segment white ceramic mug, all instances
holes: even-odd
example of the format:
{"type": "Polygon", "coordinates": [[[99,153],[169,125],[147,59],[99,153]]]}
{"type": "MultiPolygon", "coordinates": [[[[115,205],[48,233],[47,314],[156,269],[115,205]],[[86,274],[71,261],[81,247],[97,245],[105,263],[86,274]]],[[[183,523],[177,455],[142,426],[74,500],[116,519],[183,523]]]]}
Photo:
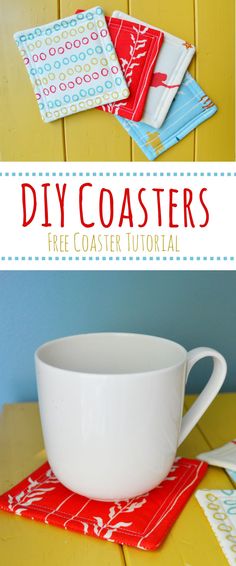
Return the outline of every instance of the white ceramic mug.
{"type": "Polygon", "coordinates": [[[69,489],[91,498],[103,500],[125,499],[139,495],[157,486],[168,473],[173,463],[178,445],[185,439],[217,394],[225,378],[227,366],[224,357],[213,349],[202,347],[187,352],[182,346],[172,341],[148,335],[119,333],[96,333],[68,337],[46,343],[37,350],[35,357],[40,411],[45,444],[49,462],[56,476],[69,489]],[[186,381],[191,368],[198,360],[210,356],[213,360],[213,372],[206,386],[189,411],[182,417],[186,381]]]}

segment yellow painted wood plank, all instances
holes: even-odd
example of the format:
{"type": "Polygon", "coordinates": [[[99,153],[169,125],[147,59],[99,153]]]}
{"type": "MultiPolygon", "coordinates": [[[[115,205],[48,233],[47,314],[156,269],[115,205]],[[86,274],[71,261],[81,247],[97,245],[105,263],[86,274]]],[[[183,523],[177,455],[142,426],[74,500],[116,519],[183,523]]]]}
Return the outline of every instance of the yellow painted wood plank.
{"type": "Polygon", "coordinates": [[[20,403],[12,405],[5,405],[1,415],[0,428],[0,443],[1,447],[0,454],[0,467],[2,472],[0,476],[0,491],[3,492],[9,489],[30,473],[35,468],[43,463],[39,457],[42,452],[43,446],[43,441],[39,416],[38,405],[35,403],[20,403]]]}
{"type": "MultiPolygon", "coordinates": [[[[145,2],[142,0],[130,0],[130,14],[144,21],[169,32],[194,44],[195,43],[194,24],[194,4],[188,0],[181,0],[179,3],[174,0],[161,0],[150,2],[145,2]]],[[[178,161],[194,161],[194,132],[193,132],[157,159],[157,163],[161,162],[178,161]]],[[[133,150],[132,152],[134,161],[148,161],[141,150],[137,146],[133,141],[133,150]]],[[[193,62],[189,69],[194,77],[195,71],[195,62],[193,62]]]]}
{"type": "Polygon", "coordinates": [[[87,537],[55,527],[32,521],[0,512],[0,523],[1,527],[0,540],[0,556],[2,565],[17,566],[76,566],[124,566],[125,563],[121,547],[112,543],[108,543],[91,537],[87,537]]]}
{"type": "Polygon", "coordinates": [[[0,151],[0,159],[7,161],[49,161],[64,160],[63,137],[63,124],[61,120],[47,125],[42,121],[30,81],[20,54],[13,38],[13,32],[49,22],[57,18],[57,0],[34,2],[30,0],[10,0],[1,0],[0,5],[1,10],[0,27],[0,61],[1,73],[0,96],[0,128],[1,132],[0,151]]]}
{"type": "MultiPolygon", "coordinates": [[[[18,517],[5,512],[0,512],[0,564],[12,566],[45,566],[49,565],[58,566],[100,566],[124,566],[124,559],[122,550],[119,545],[114,544],[81,535],[55,527],[18,517]]],[[[37,403],[33,403],[10,405],[5,407],[3,413],[0,417],[0,492],[5,491],[42,463],[43,453],[43,444],[37,403]]]]}
{"type": "MultiPolygon", "coordinates": [[[[218,395],[198,423],[198,427],[207,438],[210,447],[215,448],[235,438],[236,438],[236,393],[225,393],[218,395]]],[[[191,395],[186,397],[186,406],[190,407],[196,397],[191,395]]]]}
{"type": "Polygon", "coordinates": [[[228,0],[222,3],[222,0],[195,0],[196,10],[196,34],[198,49],[196,73],[197,79],[202,87],[219,108],[218,113],[196,130],[196,161],[228,161],[235,160],[235,125],[234,121],[235,103],[235,81],[234,40],[235,36],[234,21],[235,0],[228,0]]]}
{"type": "MultiPolygon", "coordinates": [[[[115,118],[107,113],[94,109],[88,111],[79,113],[65,119],[66,157],[68,161],[130,161],[131,157],[131,145],[130,138],[115,118]]],[[[80,8],[86,9],[91,7],[91,0],[84,0],[83,5],[77,0],[60,0],[61,12],[61,17],[68,16],[80,8]]],[[[102,0],[99,4],[104,10],[106,15],[111,15],[114,9],[119,9],[127,12],[127,0],[102,0]]]]}
{"type": "MultiPolygon", "coordinates": [[[[157,551],[151,552],[141,551],[124,546],[125,557],[127,566],[155,566],[159,564],[162,566],[196,566],[208,564],[205,557],[210,557],[210,564],[214,564],[214,566],[226,566],[227,562],[214,534],[209,525],[199,505],[194,496],[192,496],[173,527],[169,535],[163,544],[157,551]]],[[[196,426],[191,433],[183,443],[179,449],[178,454],[187,457],[194,457],[200,452],[208,450],[210,445],[208,440],[206,428],[204,436],[196,426]]],[[[210,467],[205,477],[199,485],[200,489],[208,488],[211,489],[232,489],[232,485],[229,479],[223,470],[216,468],[210,467]]],[[[223,414],[226,409],[227,402],[219,399],[218,403],[223,414]]],[[[192,403],[195,396],[186,397],[186,407],[192,403]]]]}

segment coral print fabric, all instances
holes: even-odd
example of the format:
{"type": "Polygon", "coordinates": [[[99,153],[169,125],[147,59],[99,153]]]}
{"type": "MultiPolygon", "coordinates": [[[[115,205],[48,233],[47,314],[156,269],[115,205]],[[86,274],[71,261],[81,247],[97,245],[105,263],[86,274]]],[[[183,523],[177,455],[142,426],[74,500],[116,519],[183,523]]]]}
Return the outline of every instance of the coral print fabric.
{"type": "Polygon", "coordinates": [[[130,96],[127,101],[119,102],[115,102],[104,105],[99,109],[136,121],[141,120],[153,73],[154,66],[163,41],[164,34],[158,30],[152,29],[146,26],[138,24],[122,19],[111,17],[106,19],[111,38],[116,50],[117,55],[130,92],[130,96]]]}
{"type": "Polygon", "coordinates": [[[136,123],[117,116],[117,118],[147,157],[149,160],[153,160],[182,139],[200,124],[212,116],[218,109],[188,72],[185,77],[162,127],[158,129],[153,128],[150,126],[141,122],[136,123]]]}
{"type": "Polygon", "coordinates": [[[58,482],[47,462],[22,482],[0,497],[0,509],[49,524],[114,542],[133,546],[143,549],[155,549],[160,545],[192,493],[206,472],[207,464],[198,460],[191,460],[183,458],[176,460],[167,478],[156,488],[150,492],[129,500],[110,502],[95,501],[79,495],[69,490],[58,482]]]}
{"type": "MultiPolygon", "coordinates": [[[[164,41],[155,65],[154,73],[148,95],[142,120],[145,123],[155,128],[160,128],[164,121],[180,86],[188,67],[195,52],[195,47],[188,42],[172,35],[164,31],[164,41]]],[[[149,25],[120,11],[114,11],[113,16],[121,19],[126,18],[137,25],[143,24],[147,26],[149,25]]],[[[162,31],[150,26],[151,29],[161,32],[162,31]]]]}
{"type": "Polygon", "coordinates": [[[235,566],[236,562],[236,490],[198,490],[196,493],[196,497],[203,510],[205,515],[209,522],[227,559],[230,566],[235,566]]]}
{"type": "Polygon", "coordinates": [[[125,99],[129,96],[129,91],[120,66],[107,26],[102,8],[96,7],[89,10],[57,21],[49,24],[19,32],[14,35],[15,40],[22,56],[35,92],[42,118],[46,123],[66,116],[104,104],[125,99]]]}

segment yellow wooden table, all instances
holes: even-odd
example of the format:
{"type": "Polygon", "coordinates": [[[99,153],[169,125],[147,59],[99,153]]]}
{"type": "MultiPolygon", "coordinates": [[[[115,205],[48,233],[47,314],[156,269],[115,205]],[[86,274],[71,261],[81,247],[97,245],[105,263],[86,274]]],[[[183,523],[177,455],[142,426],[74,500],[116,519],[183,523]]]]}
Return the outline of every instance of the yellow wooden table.
{"type": "MultiPolygon", "coordinates": [[[[32,521],[0,511],[0,564],[4,566],[123,566],[202,566],[226,566],[227,562],[215,537],[196,499],[192,496],[176,522],[163,545],[157,551],[149,552],[121,546],[32,521]]],[[[43,463],[45,457],[37,403],[26,403],[24,404],[6,405],[0,417],[0,493],[4,492],[43,463]]],[[[193,457],[198,453],[215,447],[235,437],[235,416],[236,394],[223,394],[218,396],[200,422],[181,446],[179,453],[187,457],[193,457]]],[[[205,477],[200,484],[200,488],[232,489],[232,484],[224,471],[217,468],[210,467],[205,477]]],[[[195,397],[190,396],[186,398],[186,407],[190,406],[195,397]]]]}
{"type": "MultiPolygon", "coordinates": [[[[84,112],[47,125],[42,122],[28,77],[12,36],[14,32],[70,15],[78,8],[88,8],[97,3],[92,0],[0,0],[0,123],[1,139],[0,143],[1,161],[146,161],[146,157],[132,141],[115,118],[111,115],[95,110],[84,112]]],[[[109,16],[114,9],[119,9],[170,32],[196,45],[197,54],[190,68],[191,72],[206,92],[218,106],[219,110],[217,114],[160,157],[158,161],[235,161],[234,142],[234,10],[235,0],[101,0],[99,3],[109,16]]]]}

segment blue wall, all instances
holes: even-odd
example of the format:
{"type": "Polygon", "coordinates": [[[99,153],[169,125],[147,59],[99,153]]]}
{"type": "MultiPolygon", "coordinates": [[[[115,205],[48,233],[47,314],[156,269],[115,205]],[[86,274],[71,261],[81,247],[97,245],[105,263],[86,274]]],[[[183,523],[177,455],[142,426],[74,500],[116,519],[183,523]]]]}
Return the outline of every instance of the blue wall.
{"type": "MultiPolygon", "coordinates": [[[[228,363],[228,375],[224,389],[230,391],[236,390],[236,272],[5,272],[0,272],[0,403],[34,400],[37,396],[36,392],[33,354],[35,349],[43,342],[60,336],[90,331],[130,331],[154,334],[170,338],[183,344],[187,349],[202,345],[212,346],[224,354],[228,363]]],[[[192,373],[187,390],[196,393],[203,385],[210,370],[209,360],[198,364],[192,373]]]]}

